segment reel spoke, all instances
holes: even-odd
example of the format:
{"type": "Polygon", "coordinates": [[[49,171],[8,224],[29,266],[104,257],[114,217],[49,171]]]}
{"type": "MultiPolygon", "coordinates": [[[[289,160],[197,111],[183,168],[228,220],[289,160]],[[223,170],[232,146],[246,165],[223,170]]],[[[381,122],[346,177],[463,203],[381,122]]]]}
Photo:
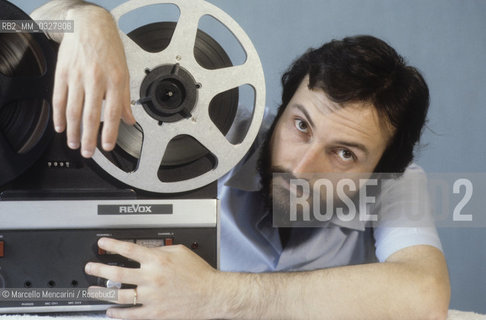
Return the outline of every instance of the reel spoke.
{"type": "Polygon", "coordinates": [[[133,100],[137,101],[140,97],[140,84],[145,76],[144,70],[148,68],[148,66],[152,65],[154,60],[155,54],[146,51],[142,48],[126,34],[120,30],[120,36],[122,40],[125,50],[127,61],[132,61],[128,66],[130,77],[130,95],[133,100]]]}
{"type": "Polygon", "coordinates": [[[150,58],[151,54],[142,48],[136,43],[125,33],[121,31],[119,32],[122,43],[123,41],[125,51],[127,56],[127,60],[129,60],[128,54],[129,55],[133,55],[131,56],[136,57],[141,60],[145,59],[150,58]]]}
{"type": "Polygon", "coordinates": [[[199,20],[202,14],[200,10],[198,1],[193,1],[189,2],[180,2],[178,6],[180,10],[180,16],[174,31],[171,42],[165,51],[170,55],[174,56],[179,56],[183,59],[194,59],[193,54],[198,26],[199,20]]]}
{"type": "Polygon", "coordinates": [[[238,145],[232,145],[221,132],[212,121],[208,118],[201,122],[199,126],[190,134],[203,145],[217,158],[219,163],[230,155],[238,148],[238,145]]]}
{"type": "Polygon", "coordinates": [[[158,174],[157,174],[168,145],[175,135],[168,132],[164,132],[159,135],[158,132],[155,134],[144,134],[143,138],[141,154],[137,168],[135,172],[138,179],[143,179],[147,182],[156,180],[159,184],[158,174]]]}
{"type": "Polygon", "coordinates": [[[202,73],[203,77],[201,80],[203,87],[211,92],[211,96],[214,96],[219,93],[248,84],[254,87],[258,87],[255,82],[256,82],[254,74],[254,66],[246,62],[245,64],[216,70],[206,70],[202,73]]]}

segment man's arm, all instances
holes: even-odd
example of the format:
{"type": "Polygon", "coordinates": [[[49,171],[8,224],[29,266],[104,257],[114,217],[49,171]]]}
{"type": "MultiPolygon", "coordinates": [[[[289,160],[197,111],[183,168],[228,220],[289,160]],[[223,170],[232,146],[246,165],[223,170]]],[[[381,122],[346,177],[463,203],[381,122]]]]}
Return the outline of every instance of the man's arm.
{"type": "Polygon", "coordinates": [[[74,20],[74,33],[52,33],[47,35],[52,39],[60,43],[56,68],[53,98],[53,115],[56,132],[62,132],[67,129],[67,141],[70,148],[75,149],[82,147],[81,152],[84,157],[91,157],[95,150],[100,120],[102,103],[105,99],[104,122],[102,136],[102,147],[109,152],[115,146],[120,118],[130,125],[135,123],[130,106],[129,75],[123,46],[119,36],[117,27],[110,13],[100,7],[77,0],[53,0],[33,12],[31,16],[35,19],[51,20],[74,20]]]}
{"type": "MultiPolygon", "coordinates": [[[[211,318],[244,319],[446,319],[450,294],[446,262],[441,252],[432,246],[414,246],[396,252],[384,263],[340,267],[306,272],[252,274],[220,272],[215,270],[184,246],[177,246],[148,249],[133,244],[110,239],[102,239],[99,244],[101,248],[124,255],[141,263],[141,269],[128,269],[91,263],[86,266],[87,273],[116,281],[138,285],[137,300],[143,306],[123,309],[113,308],[108,311],[110,317],[129,319],[179,319],[194,318],[207,319],[211,318]]],[[[126,289],[119,292],[119,303],[132,304],[134,289],[126,289]]]]}
{"type": "Polygon", "coordinates": [[[391,256],[386,263],[380,263],[333,268],[308,272],[264,274],[246,276],[256,291],[252,294],[247,294],[244,300],[245,276],[226,274],[230,286],[222,286],[234,290],[233,296],[241,298],[234,306],[234,315],[238,318],[287,319],[446,319],[450,295],[446,263],[442,253],[434,247],[426,246],[415,246],[400,251],[391,256]]]}

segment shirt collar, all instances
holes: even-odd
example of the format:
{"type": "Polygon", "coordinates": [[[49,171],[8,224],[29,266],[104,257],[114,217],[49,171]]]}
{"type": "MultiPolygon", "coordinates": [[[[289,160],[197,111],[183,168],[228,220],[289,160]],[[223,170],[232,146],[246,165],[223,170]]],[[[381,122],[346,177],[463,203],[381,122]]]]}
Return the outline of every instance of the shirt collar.
{"type": "Polygon", "coordinates": [[[365,230],[367,226],[367,222],[360,219],[359,216],[359,211],[356,216],[353,220],[348,221],[344,221],[340,219],[336,217],[338,216],[334,215],[331,220],[331,223],[340,227],[361,231],[365,231],[365,230]]]}

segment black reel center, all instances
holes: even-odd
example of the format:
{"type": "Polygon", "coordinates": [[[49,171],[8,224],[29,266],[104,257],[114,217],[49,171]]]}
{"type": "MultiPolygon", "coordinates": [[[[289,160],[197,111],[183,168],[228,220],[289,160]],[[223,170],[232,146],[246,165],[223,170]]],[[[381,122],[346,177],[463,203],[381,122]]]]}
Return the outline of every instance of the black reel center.
{"type": "Polygon", "coordinates": [[[152,85],[151,92],[151,96],[155,96],[155,100],[157,105],[163,112],[170,113],[175,111],[179,109],[183,102],[185,98],[185,91],[183,85],[174,79],[160,81],[157,85],[152,85]]]}
{"type": "Polygon", "coordinates": [[[162,122],[174,122],[191,116],[191,112],[194,108],[196,104],[198,95],[197,90],[199,86],[189,72],[183,68],[178,64],[173,65],[163,65],[151,70],[146,71],[147,75],[143,81],[140,88],[141,102],[146,112],[155,119],[162,122]]]}

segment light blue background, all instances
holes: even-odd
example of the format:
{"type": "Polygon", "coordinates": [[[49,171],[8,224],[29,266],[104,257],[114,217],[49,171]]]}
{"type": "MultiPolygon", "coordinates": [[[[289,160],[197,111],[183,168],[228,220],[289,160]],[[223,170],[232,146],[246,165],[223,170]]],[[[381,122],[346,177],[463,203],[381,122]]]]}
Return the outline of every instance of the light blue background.
{"type": "MultiPolygon", "coordinates": [[[[235,19],[249,35],[258,51],[264,68],[267,86],[267,105],[273,107],[279,104],[280,96],[280,76],[287,66],[308,47],[315,46],[335,38],[358,34],[370,34],[381,38],[389,43],[413,65],[420,69],[428,82],[431,93],[430,121],[422,141],[425,146],[418,155],[417,162],[429,172],[486,172],[486,129],[484,125],[486,118],[486,0],[299,0],[210,0],[235,19]]],[[[446,228],[439,230],[450,270],[452,286],[452,297],[451,308],[486,313],[486,231],[482,228],[446,228]]],[[[17,0],[12,1],[29,13],[44,1],[17,0]]],[[[110,9],[123,2],[119,0],[94,1],[110,9]]],[[[474,193],[473,198],[486,196],[474,193]]]]}

